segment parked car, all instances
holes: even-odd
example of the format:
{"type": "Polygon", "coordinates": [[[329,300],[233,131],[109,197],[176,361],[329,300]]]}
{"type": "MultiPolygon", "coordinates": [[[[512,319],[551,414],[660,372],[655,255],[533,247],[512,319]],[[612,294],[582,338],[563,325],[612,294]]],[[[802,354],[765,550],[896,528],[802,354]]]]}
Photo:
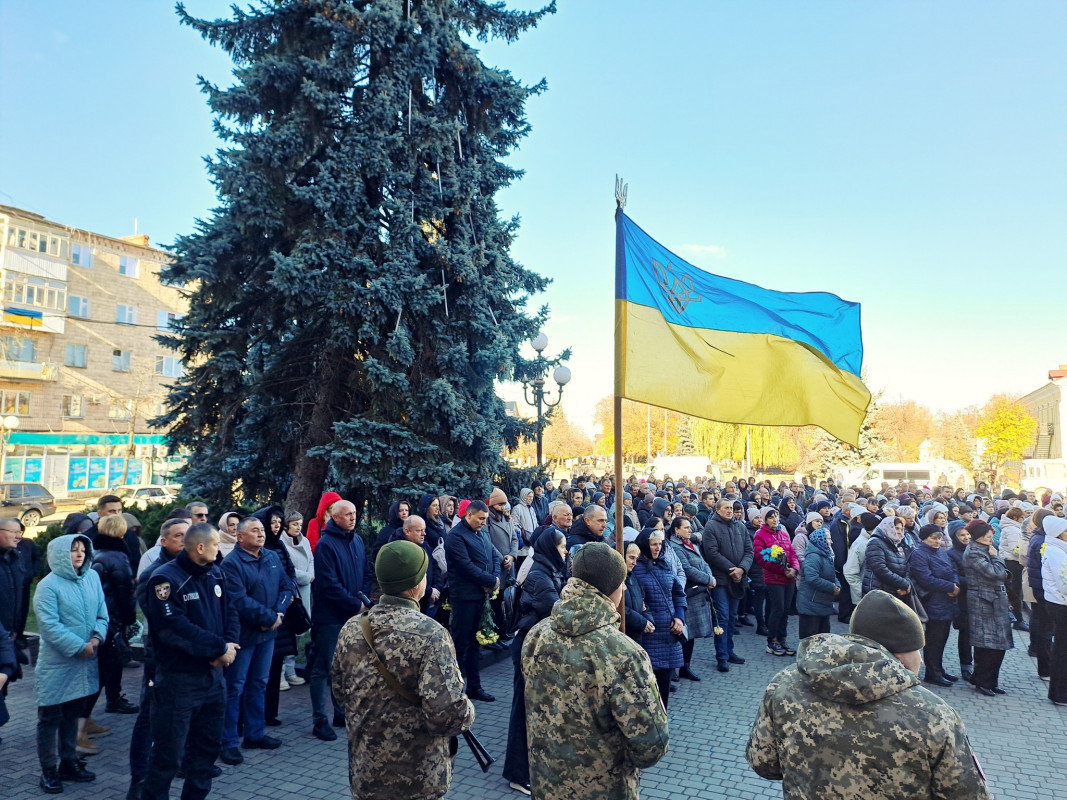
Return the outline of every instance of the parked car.
{"type": "Polygon", "coordinates": [[[44,486],[38,483],[0,483],[0,518],[18,518],[26,529],[37,525],[43,517],[50,516],[56,513],[56,505],[54,497],[44,486]]]}
{"type": "MultiPolygon", "coordinates": [[[[153,484],[132,484],[107,490],[101,497],[105,495],[115,495],[122,501],[125,506],[134,506],[141,510],[145,509],[150,505],[171,503],[177,495],[171,493],[166,486],[153,484]]],[[[88,509],[96,510],[99,497],[92,497],[85,502],[88,509]]]]}

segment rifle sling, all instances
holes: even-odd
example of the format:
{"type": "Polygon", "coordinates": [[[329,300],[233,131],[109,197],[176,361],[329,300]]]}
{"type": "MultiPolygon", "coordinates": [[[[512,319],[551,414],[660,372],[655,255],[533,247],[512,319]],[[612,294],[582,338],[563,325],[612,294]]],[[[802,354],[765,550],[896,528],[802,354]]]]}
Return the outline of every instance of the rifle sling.
{"type": "Polygon", "coordinates": [[[410,703],[416,706],[421,706],[421,698],[407,691],[400,683],[395,676],[390,673],[381,661],[374,647],[374,638],[369,621],[368,612],[364,612],[360,617],[360,626],[363,637],[368,646],[371,660],[376,669],[392,690],[410,703]]]}

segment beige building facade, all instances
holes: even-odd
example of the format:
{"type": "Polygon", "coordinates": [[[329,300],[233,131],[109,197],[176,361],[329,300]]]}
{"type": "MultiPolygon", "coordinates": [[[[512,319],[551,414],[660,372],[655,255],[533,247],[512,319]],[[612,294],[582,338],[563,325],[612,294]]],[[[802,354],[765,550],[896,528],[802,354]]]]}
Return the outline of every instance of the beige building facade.
{"type": "Polygon", "coordinates": [[[163,431],[149,427],[148,420],[162,412],[168,385],[183,373],[179,355],[155,341],[188,307],[179,287],[163,284],[158,273],[170,255],[149,245],[148,236],[112,237],[59,224],[31,212],[0,205],[0,276],[3,288],[3,314],[0,320],[0,415],[4,448],[1,469],[4,481],[40,481],[58,496],[121,485],[165,481],[176,464],[166,450],[163,431]]]}

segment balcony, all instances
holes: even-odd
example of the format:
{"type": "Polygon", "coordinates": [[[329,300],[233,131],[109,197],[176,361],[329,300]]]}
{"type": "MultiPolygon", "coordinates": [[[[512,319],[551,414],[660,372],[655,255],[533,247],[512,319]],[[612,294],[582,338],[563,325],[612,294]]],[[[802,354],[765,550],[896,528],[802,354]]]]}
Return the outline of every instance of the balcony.
{"type": "Polygon", "coordinates": [[[53,382],[57,380],[59,371],[57,364],[7,360],[0,360],[0,380],[35,382],[53,382]]]}

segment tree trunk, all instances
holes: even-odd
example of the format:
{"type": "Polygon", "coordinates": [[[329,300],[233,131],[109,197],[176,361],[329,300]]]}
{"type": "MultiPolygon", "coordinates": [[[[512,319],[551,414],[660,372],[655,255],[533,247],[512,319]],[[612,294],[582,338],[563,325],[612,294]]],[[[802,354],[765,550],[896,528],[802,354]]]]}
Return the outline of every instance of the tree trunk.
{"type": "Polygon", "coordinates": [[[332,348],[322,354],[316,376],[315,385],[319,388],[315,395],[311,417],[306,432],[297,446],[294,461],[293,479],[286,496],[286,507],[297,510],[304,515],[305,522],[315,516],[319,502],[329,470],[329,463],[320,456],[313,457],[308,455],[308,450],[329,444],[333,439],[332,425],[342,418],[349,379],[352,370],[351,357],[332,348]]]}

